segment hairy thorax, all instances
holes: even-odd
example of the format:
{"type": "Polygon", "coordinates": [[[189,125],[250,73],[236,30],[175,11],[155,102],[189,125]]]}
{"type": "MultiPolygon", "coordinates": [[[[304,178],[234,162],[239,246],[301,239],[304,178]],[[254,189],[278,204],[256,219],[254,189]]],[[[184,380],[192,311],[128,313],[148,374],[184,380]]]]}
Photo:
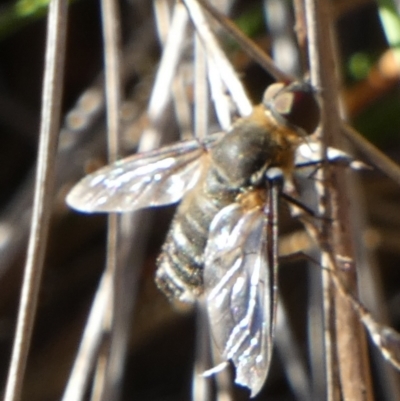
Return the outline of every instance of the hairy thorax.
{"type": "Polygon", "coordinates": [[[227,187],[236,188],[253,185],[262,179],[263,174],[267,168],[275,166],[281,168],[285,175],[289,175],[293,168],[295,150],[301,140],[297,131],[278,123],[268,110],[261,106],[256,106],[249,117],[240,119],[237,123],[233,125],[232,129],[211,151],[211,164],[227,187]]]}

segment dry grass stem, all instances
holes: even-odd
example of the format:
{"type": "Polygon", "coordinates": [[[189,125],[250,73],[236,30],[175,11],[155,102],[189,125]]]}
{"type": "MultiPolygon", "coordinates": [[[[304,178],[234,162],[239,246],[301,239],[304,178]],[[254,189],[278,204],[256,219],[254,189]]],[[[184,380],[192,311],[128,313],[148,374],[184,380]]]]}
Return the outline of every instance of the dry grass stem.
{"type": "MultiPolygon", "coordinates": [[[[325,291],[324,302],[326,317],[326,344],[328,351],[327,365],[328,399],[335,400],[341,396],[347,400],[372,400],[372,391],[365,336],[356,312],[352,308],[347,299],[342,297],[332,288],[329,273],[323,274],[325,291]]],[[[322,140],[325,146],[338,146],[340,135],[340,122],[341,116],[339,111],[337,77],[332,31],[332,23],[330,16],[329,4],[311,0],[305,2],[309,47],[311,78],[312,82],[316,87],[323,88],[322,97],[322,140]]],[[[352,234],[348,224],[350,220],[346,187],[344,176],[334,169],[330,172],[326,167],[320,171],[323,185],[316,185],[320,195],[320,211],[333,220],[332,225],[329,221],[322,222],[321,236],[322,240],[322,265],[326,264],[327,258],[327,250],[332,248],[335,255],[354,261],[354,253],[352,243],[352,234]]],[[[345,283],[352,291],[357,292],[355,262],[345,266],[341,266],[338,258],[337,265],[344,277],[345,283]]]]}
{"type": "Polygon", "coordinates": [[[189,13],[197,32],[203,43],[205,50],[212,58],[220,72],[221,77],[230,93],[239,111],[240,115],[249,115],[252,109],[252,105],[249,100],[243,85],[234,69],[219,45],[207,21],[201,8],[198,4],[196,0],[185,0],[185,4],[188,9],[189,13]]]}
{"type": "Polygon", "coordinates": [[[4,399],[6,401],[18,401],[21,397],[22,388],[35,317],[48,235],[50,218],[52,209],[55,165],[61,113],[61,96],[63,92],[63,85],[67,19],[67,2],[63,0],[54,0],[50,2],[48,18],[44,79],[43,83],[41,123],[38,156],[32,217],[27,256],[21,294],[16,331],[4,399]]]}
{"type": "Polygon", "coordinates": [[[197,0],[228,32],[230,32],[235,39],[241,46],[244,51],[247,52],[250,57],[256,61],[278,81],[290,81],[294,80],[294,77],[288,74],[284,73],[281,69],[277,68],[273,60],[240,30],[235,25],[232,21],[221,13],[206,0],[197,0]]]}
{"type": "MultiPolygon", "coordinates": [[[[117,349],[112,346],[119,334],[115,330],[122,327],[116,323],[122,305],[118,303],[119,298],[117,296],[119,290],[117,286],[122,280],[118,277],[123,274],[123,267],[127,262],[118,257],[122,241],[129,241],[130,239],[121,237],[120,218],[117,214],[110,214],[108,218],[107,246],[105,274],[105,284],[109,286],[107,303],[103,312],[102,345],[97,359],[91,399],[95,401],[115,399],[116,385],[122,378],[114,377],[113,372],[121,370],[110,366],[110,360],[124,362],[124,355],[118,355],[118,359],[110,353],[117,349]]],[[[104,47],[105,82],[107,134],[108,144],[108,159],[110,163],[116,161],[120,152],[120,136],[121,132],[120,125],[121,93],[121,48],[120,17],[117,3],[112,0],[102,0],[102,23],[104,47]]]]}

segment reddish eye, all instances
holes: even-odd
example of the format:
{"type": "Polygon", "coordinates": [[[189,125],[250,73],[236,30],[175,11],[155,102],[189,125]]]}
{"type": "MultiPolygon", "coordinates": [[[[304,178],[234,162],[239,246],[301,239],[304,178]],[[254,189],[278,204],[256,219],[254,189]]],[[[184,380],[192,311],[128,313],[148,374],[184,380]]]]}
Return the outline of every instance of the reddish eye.
{"type": "Polygon", "coordinates": [[[299,128],[307,134],[312,134],[318,126],[320,119],[320,111],[315,92],[309,84],[305,83],[294,82],[286,86],[282,84],[275,84],[268,88],[264,96],[263,104],[272,112],[275,117],[283,123],[299,128]]]}

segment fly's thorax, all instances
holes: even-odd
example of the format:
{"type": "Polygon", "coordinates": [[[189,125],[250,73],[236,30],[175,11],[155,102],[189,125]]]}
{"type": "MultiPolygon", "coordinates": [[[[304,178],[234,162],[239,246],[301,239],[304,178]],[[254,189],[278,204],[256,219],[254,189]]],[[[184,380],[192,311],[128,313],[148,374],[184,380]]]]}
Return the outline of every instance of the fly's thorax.
{"type": "Polygon", "coordinates": [[[278,123],[271,113],[262,105],[254,107],[252,114],[248,117],[239,119],[233,126],[229,133],[211,149],[211,155],[212,165],[227,187],[238,188],[254,184],[260,179],[267,168],[271,166],[279,167],[283,170],[292,170],[295,150],[302,140],[295,130],[278,123]]]}

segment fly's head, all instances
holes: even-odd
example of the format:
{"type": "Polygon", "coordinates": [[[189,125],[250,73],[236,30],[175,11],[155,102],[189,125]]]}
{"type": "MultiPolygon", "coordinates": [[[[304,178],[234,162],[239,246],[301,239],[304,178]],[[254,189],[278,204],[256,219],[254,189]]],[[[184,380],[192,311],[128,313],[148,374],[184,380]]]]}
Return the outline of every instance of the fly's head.
{"type": "Polygon", "coordinates": [[[316,95],[315,89],[307,82],[296,82],[298,81],[287,84],[283,83],[276,83],[269,86],[266,90],[263,97],[263,105],[273,116],[279,123],[291,128],[298,134],[300,138],[310,135],[315,131],[320,121],[320,110],[316,95]]]}
{"type": "Polygon", "coordinates": [[[216,169],[220,178],[226,185],[236,189],[249,185],[259,185],[263,180],[265,172],[269,167],[277,167],[281,169],[285,177],[290,178],[294,165],[295,151],[307,135],[311,134],[316,128],[319,122],[320,114],[315,92],[309,84],[296,82],[288,84],[280,83],[269,86],[265,93],[262,105],[255,106],[251,115],[237,120],[228,134],[211,149],[212,166],[216,169]]]}

